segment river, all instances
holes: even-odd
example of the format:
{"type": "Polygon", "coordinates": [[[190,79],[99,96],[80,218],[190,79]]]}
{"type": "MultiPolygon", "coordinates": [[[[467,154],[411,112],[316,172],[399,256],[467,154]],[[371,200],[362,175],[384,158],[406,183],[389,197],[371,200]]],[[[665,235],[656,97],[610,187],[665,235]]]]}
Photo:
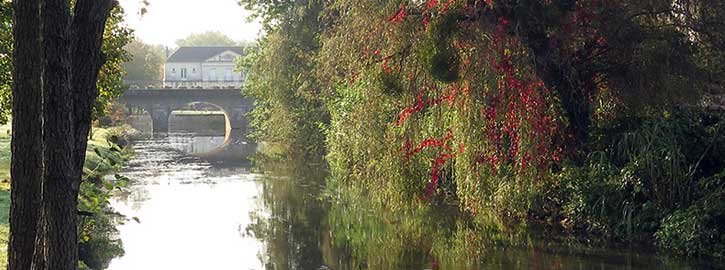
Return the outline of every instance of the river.
{"type": "Polygon", "coordinates": [[[265,175],[252,173],[246,164],[213,164],[187,154],[207,150],[221,141],[219,137],[172,137],[136,141],[134,145],[136,156],[122,173],[133,180],[127,189],[114,197],[112,206],[129,220],[117,228],[125,249],[125,255],[112,261],[109,270],[263,269],[573,269],[716,269],[709,261],[687,260],[665,254],[656,254],[651,249],[583,242],[564,238],[542,237],[527,226],[501,231],[499,225],[481,225],[459,217],[454,206],[444,206],[397,213],[377,212],[367,205],[364,195],[355,196],[355,192],[336,194],[334,189],[325,187],[325,170],[297,162],[265,167],[265,175]]]}

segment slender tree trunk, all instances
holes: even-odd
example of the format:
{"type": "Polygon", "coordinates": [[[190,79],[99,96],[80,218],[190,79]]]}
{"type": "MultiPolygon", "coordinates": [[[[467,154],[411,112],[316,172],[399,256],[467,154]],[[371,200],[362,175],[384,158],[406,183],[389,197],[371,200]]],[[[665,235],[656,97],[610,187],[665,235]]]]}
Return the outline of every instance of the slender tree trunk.
{"type": "Polygon", "coordinates": [[[41,10],[42,15],[44,70],[43,76],[45,160],[45,182],[43,187],[44,213],[46,224],[47,265],[48,269],[70,270],[77,268],[78,253],[77,244],[77,198],[80,181],[75,172],[73,116],[73,99],[71,93],[71,55],[70,8],[67,0],[45,0],[41,10]]]}
{"type": "Polygon", "coordinates": [[[40,4],[39,0],[13,1],[14,11],[14,53],[12,121],[12,141],[11,180],[10,235],[8,253],[8,270],[31,270],[40,215],[43,166],[42,121],[42,105],[41,82],[40,78],[42,71],[41,61],[40,4]]]}

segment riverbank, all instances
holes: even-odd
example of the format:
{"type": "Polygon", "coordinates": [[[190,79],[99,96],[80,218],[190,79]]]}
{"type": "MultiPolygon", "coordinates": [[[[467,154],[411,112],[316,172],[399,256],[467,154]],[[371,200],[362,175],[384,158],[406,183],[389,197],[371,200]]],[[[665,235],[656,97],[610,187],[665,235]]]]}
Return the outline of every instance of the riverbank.
{"type": "MultiPolygon", "coordinates": [[[[127,143],[128,138],[136,132],[129,127],[113,127],[111,128],[94,128],[92,136],[88,143],[86,163],[84,168],[85,178],[105,175],[118,170],[133,155],[129,148],[124,148],[127,143]]],[[[10,168],[11,154],[9,125],[0,126],[0,269],[5,269],[7,266],[7,247],[9,239],[9,220],[10,198],[10,168]]]]}

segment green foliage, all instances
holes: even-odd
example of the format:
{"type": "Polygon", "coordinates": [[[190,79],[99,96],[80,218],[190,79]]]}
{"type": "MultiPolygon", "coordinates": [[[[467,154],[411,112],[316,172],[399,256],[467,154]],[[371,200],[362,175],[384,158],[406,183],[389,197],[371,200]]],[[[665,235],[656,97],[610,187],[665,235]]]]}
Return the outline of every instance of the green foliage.
{"type": "Polygon", "coordinates": [[[133,130],[128,127],[116,127],[109,129],[94,128],[92,138],[89,142],[83,180],[80,188],[78,209],[84,214],[79,217],[79,260],[89,269],[106,269],[110,263],[112,259],[123,255],[124,251],[116,226],[125,220],[123,216],[113,210],[110,204],[110,200],[115,191],[124,189],[129,179],[120,175],[115,175],[113,179],[105,176],[120,169],[131,156],[130,150],[122,147],[117,144],[120,139],[128,137],[133,130]]]}
{"type": "MultiPolygon", "coordinates": [[[[123,81],[125,73],[122,63],[130,59],[130,55],[123,49],[132,39],[132,30],[123,24],[124,12],[118,4],[111,12],[106,25],[103,41],[102,51],[106,60],[100,71],[97,84],[99,95],[94,106],[94,116],[99,116],[104,114],[112,100],[120,96],[125,89],[123,81]]],[[[12,33],[12,11],[11,2],[3,0],[0,4],[0,123],[6,123],[10,114],[12,90],[12,46],[13,42],[12,33]]]]}
{"type": "Polygon", "coordinates": [[[385,202],[393,209],[409,203],[420,190],[424,190],[424,183],[417,178],[411,176],[426,177],[422,175],[410,175],[416,171],[405,170],[406,164],[398,152],[400,148],[393,148],[389,147],[391,140],[402,146],[403,141],[392,130],[388,129],[391,123],[390,115],[395,114],[395,108],[385,101],[391,100],[381,90],[373,78],[361,78],[355,85],[345,86],[339,86],[336,97],[329,109],[331,113],[331,124],[327,132],[327,146],[329,153],[326,158],[330,166],[332,177],[345,184],[350,184],[364,188],[375,193],[375,202],[385,202]]]}
{"type": "MultiPolygon", "coordinates": [[[[608,238],[651,240],[658,230],[662,246],[678,249],[721,232],[720,227],[707,225],[718,210],[716,204],[698,203],[699,198],[717,196],[719,188],[698,184],[725,169],[725,137],[720,130],[722,117],[700,111],[702,95],[723,88],[723,23],[717,17],[725,13],[724,5],[716,1],[491,1],[425,1],[343,0],[324,2],[267,1],[243,0],[242,4],[262,19],[268,34],[244,63],[251,76],[243,92],[256,99],[256,108],[251,115],[256,138],[289,153],[325,153],[333,176],[327,185],[355,188],[375,206],[398,210],[442,201],[453,202],[476,221],[495,216],[517,220],[540,219],[579,232],[593,232],[608,238]],[[706,236],[694,236],[687,226],[715,229],[706,236]]],[[[700,246],[693,252],[720,256],[700,246]]]]}
{"type": "MultiPolygon", "coordinates": [[[[275,26],[269,25],[267,35],[259,41],[258,50],[248,54],[247,59],[241,63],[241,68],[245,69],[249,75],[242,93],[255,99],[255,108],[250,114],[251,124],[254,128],[253,137],[281,150],[284,155],[306,156],[318,159],[324,154],[324,127],[329,122],[320,91],[319,83],[314,74],[315,63],[314,58],[319,48],[318,36],[322,30],[319,15],[323,6],[322,1],[312,1],[308,3],[296,4],[293,12],[278,14],[275,26]]],[[[252,8],[255,13],[267,12],[259,6],[248,3],[247,8],[252,8]]],[[[280,7],[288,4],[279,2],[280,7]]]]}
{"type": "Polygon", "coordinates": [[[12,17],[12,2],[8,1],[0,1],[0,124],[6,123],[10,114],[11,106],[12,69],[13,64],[12,53],[13,44],[12,17]]]}
{"type": "Polygon", "coordinates": [[[94,117],[98,117],[106,114],[113,100],[121,96],[126,88],[123,78],[125,77],[126,72],[122,64],[130,59],[131,55],[123,48],[133,40],[133,31],[123,24],[124,12],[122,8],[117,5],[112,11],[106,23],[106,28],[103,39],[102,52],[106,60],[105,64],[101,68],[97,82],[99,93],[93,108],[94,117]]]}
{"type": "Polygon", "coordinates": [[[678,210],[668,216],[662,220],[662,225],[656,234],[656,238],[661,246],[689,255],[710,255],[721,258],[725,258],[725,225],[722,220],[725,220],[725,170],[724,172],[709,178],[701,180],[701,184],[708,186],[703,189],[706,193],[699,199],[689,207],[678,210]]]}
{"type": "MultiPolygon", "coordinates": [[[[123,255],[123,250],[115,226],[124,219],[110,207],[110,200],[113,191],[124,188],[129,179],[117,174],[113,179],[104,176],[120,168],[131,156],[130,149],[123,148],[111,141],[115,138],[126,138],[132,135],[134,131],[128,127],[117,127],[108,129],[94,129],[92,138],[89,142],[83,180],[80,188],[78,209],[83,213],[79,218],[79,227],[80,263],[94,270],[105,269],[113,258],[123,255]]],[[[8,217],[10,204],[8,186],[0,188],[0,250],[6,249],[8,233],[8,217]]],[[[0,166],[0,175],[9,175],[10,149],[10,139],[0,139],[0,164],[7,162],[8,166],[0,166]]],[[[0,256],[0,266],[7,262],[5,257],[0,256]]]]}
{"type": "Polygon", "coordinates": [[[177,46],[236,46],[240,43],[233,40],[219,31],[206,31],[208,32],[196,33],[191,33],[187,38],[180,39],[175,42],[177,46]]]}
{"type": "Polygon", "coordinates": [[[598,139],[594,147],[600,150],[591,154],[584,166],[566,165],[542,192],[533,213],[554,218],[567,228],[622,239],[650,239],[655,236],[661,246],[691,255],[706,255],[722,257],[721,248],[724,244],[722,236],[725,230],[721,221],[724,209],[722,203],[724,184],[721,171],[725,168],[724,153],[725,137],[720,129],[724,123],[722,115],[689,108],[677,110],[666,114],[633,119],[620,119],[616,125],[608,124],[604,129],[594,133],[598,139]]]}
{"type": "Polygon", "coordinates": [[[443,15],[443,18],[434,22],[428,30],[430,34],[430,39],[434,46],[434,52],[429,61],[429,66],[430,72],[435,79],[446,83],[450,83],[459,79],[460,58],[452,44],[452,37],[458,29],[456,27],[459,22],[464,19],[463,15],[457,12],[451,12],[443,15]]]}

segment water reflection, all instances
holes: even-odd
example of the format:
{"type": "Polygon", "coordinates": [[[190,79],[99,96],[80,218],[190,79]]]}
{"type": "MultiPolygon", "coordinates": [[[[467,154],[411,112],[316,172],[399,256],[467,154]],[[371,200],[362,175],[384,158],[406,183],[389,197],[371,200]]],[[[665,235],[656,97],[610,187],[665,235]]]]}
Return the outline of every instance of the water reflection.
{"type": "Polygon", "coordinates": [[[225,140],[224,134],[211,136],[209,135],[202,135],[190,133],[173,133],[168,135],[169,144],[175,149],[188,154],[198,154],[207,153],[217,149],[224,144],[225,140]]]}
{"type": "Polygon", "coordinates": [[[253,223],[247,229],[249,234],[265,244],[261,257],[266,269],[498,269],[713,269],[714,265],[700,261],[689,262],[677,257],[653,254],[650,250],[640,248],[608,246],[553,237],[554,234],[521,224],[502,224],[496,219],[474,221],[465,215],[459,214],[456,206],[444,204],[396,211],[387,206],[376,206],[371,204],[365,192],[343,188],[325,187],[325,172],[293,161],[268,168],[269,174],[261,178],[263,195],[259,199],[260,208],[252,213],[253,223]]]}
{"type": "Polygon", "coordinates": [[[256,255],[260,252],[262,246],[259,242],[244,235],[244,228],[250,223],[249,212],[256,208],[256,196],[260,193],[256,176],[246,169],[237,167],[219,168],[198,158],[187,156],[176,150],[176,144],[166,138],[158,138],[135,143],[136,157],[122,174],[134,181],[127,191],[116,196],[113,202],[114,209],[130,218],[137,217],[139,222],[131,220],[118,227],[126,251],[124,256],[113,261],[108,269],[115,270],[162,269],[258,269],[262,267],[256,255]]]}
{"type": "Polygon", "coordinates": [[[180,142],[163,137],[135,143],[136,157],[122,173],[135,181],[126,192],[116,195],[113,207],[129,217],[138,217],[140,223],[131,220],[118,228],[127,255],[113,261],[109,269],[117,270],[170,269],[267,269],[271,270],[304,269],[624,269],[711,269],[716,267],[699,261],[689,262],[677,257],[654,254],[647,250],[576,242],[521,224],[503,224],[495,218],[488,220],[474,220],[458,212],[457,206],[444,204],[395,211],[390,205],[373,205],[364,191],[332,186],[324,169],[297,161],[263,165],[264,175],[256,175],[239,166],[221,168],[177,150],[180,142]]]}
{"type": "Polygon", "coordinates": [[[319,168],[304,166],[298,163],[288,163],[278,166],[265,168],[266,175],[261,178],[262,184],[262,194],[259,199],[260,208],[250,214],[253,222],[247,229],[247,233],[264,243],[264,252],[259,255],[266,269],[341,269],[339,265],[326,258],[340,257],[330,244],[326,221],[327,207],[320,199],[325,177],[325,171],[319,168]]]}

